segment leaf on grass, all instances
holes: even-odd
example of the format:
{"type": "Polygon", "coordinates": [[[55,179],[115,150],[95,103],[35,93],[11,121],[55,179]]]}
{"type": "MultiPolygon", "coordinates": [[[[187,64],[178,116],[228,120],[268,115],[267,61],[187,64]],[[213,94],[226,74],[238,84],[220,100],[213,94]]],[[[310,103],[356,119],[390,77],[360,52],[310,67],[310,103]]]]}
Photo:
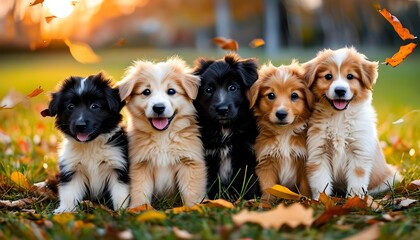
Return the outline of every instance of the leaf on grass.
{"type": "Polygon", "coordinates": [[[79,42],[71,42],[70,40],[66,39],[64,40],[65,44],[69,47],[70,52],[74,59],[81,63],[96,63],[100,61],[100,57],[96,54],[88,44],[79,42]]]}
{"type": "Polygon", "coordinates": [[[149,211],[147,211],[139,215],[136,219],[137,222],[139,223],[147,221],[161,221],[166,219],[167,217],[165,213],[159,211],[151,210],[149,211]]]}
{"type": "Polygon", "coordinates": [[[420,189],[420,179],[416,180],[415,180],[411,182],[407,185],[407,189],[411,191],[415,191],[420,189]]]}
{"type": "Polygon", "coordinates": [[[393,15],[384,8],[385,9],[379,10],[378,10],[383,17],[392,25],[395,31],[399,35],[402,40],[412,39],[416,39],[417,37],[411,34],[409,30],[408,29],[403,27],[400,21],[393,15]]]}
{"type": "Polygon", "coordinates": [[[30,6],[33,6],[39,4],[41,4],[45,1],[43,0],[35,0],[34,2],[30,3],[30,6]]]}
{"type": "Polygon", "coordinates": [[[129,208],[128,211],[130,213],[139,213],[145,211],[154,210],[154,208],[149,204],[143,204],[138,206],[137,206],[133,208],[129,208]]]}
{"type": "Polygon", "coordinates": [[[173,231],[176,238],[177,239],[194,239],[194,235],[185,230],[182,230],[175,226],[175,227],[172,228],[173,231]]]}
{"type": "Polygon", "coordinates": [[[21,208],[25,207],[25,206],[33,203],[39,199],[37,198],[23,198],[25,199],[14,200],[16,201],[4,200],[0,200],[0,206],[6,207],[17,208],[21,208]]]}
{"type": "Polygon", "coordinates": [[[59,224],[60,225],[66,225],[71,221],[75,220],[75,214],[71,213],[67,213],[65,212],[63,213],[54,215],[52,219],[52,221],[59,224]]]}
{"type": "Polygon", "coordinates": [[[31,186],[31,185],[27,179],[21,172],[15,171],[13,171],[10,177],[13,182],[18,186],[25,189],[29,189],[31,186]]]}
{"type": "Polygon", "coordinates": [[[378,239],[380,235],[380,231],[379,224],[375,224],[366,228],[360,232],[356,234],[349,237],[342,239],[345,240],[361,240],[359,239],[368,240],[373,240],[378,239]]]}
{"type": "Polygon", "coordinates": [[[73,231],[77,232],[78,231],[85,229],[93,229],[97,227],[92,223],[90,222],[86,222],[81,220],[77,220],[76,222],[75,220],[73,227],[73,231]]]}
{"type": "Polygon", "coordinates": [[[173,212],[175,214],[177,214],[185,212],[191,212],[196,211],[202,214],[203,213],[205,213],[200,205],[201,204],[197,204],[191,207],[185,206],[177,207],[170,209],[166,210],[173,212]]]}
{"type": "Polygon", "coordinates": [[[328,210],[332,208],[335,204],[333,200],[324,192],[323,191],[320,195],[319,200],[326,208],[326,210],[328,210]]]}
{"type": "Polygon", "coordinates": [[[403,197],[399,198],[394,199],[394,204],[396,209],[399,209],[406,208],[413,203],[417,202],[417,200],[407,198],[403,197]]]}
{"type": "Polygon", "coordinates": [[[264,40],[260,38],[255,38],[257,39],[253,39],[249,44],[250,47],[253,48],[257,48],[264,45],[265,43],[265,41],[264,40]]]}
{"type": "Polygon", "coordinates": [[[385,64],[388,65],[392,65],[390,66],[395,67],[399,65],[406,57],[412,53],[417,46],[417,44],[415,43],[410,43],[406,45],[400,47],[399,51],[396,53],[390,58],[386,58],[385,64]]]}
{"type": "Polygon", "coordinates": [[[347,208],[343,208],[343,206],[334,206],[324,212],[314,221],[313,225],[317,227],[321,226],[325,224],[330,221],[333,217],[347,214],[347,213],[351,210],[347,208]]]}
{"type": "Polygon", "coordinates": [[[201,203],[200,205],[206,207],[226,208],[228,208],[230,209],[234,207],[234,205],[230,202],[223,199],[217,199],[215,200],[205,200],[202,205],[201,203]]]}
{"type": "Polygon", "coordinates": [[[214,39],[213,37],[213,42],[217,44],[221,49],[226,50],[237,51],[239,47],[239,46],[236,40],[223,38],[224,37],[215,37],[214,39]]]}
{"type": "Polygon", "coordinates": [[[363,210],[367,209],[367,198],[363,199],[356,195],[357,196],[351,197],[353,198],[348,198],[343,206],[343,208],[354,209],[358,209],[358,210],[362,209],[363,210]]]}
{"type": "Polygon", "coordinates": [[[312,225],[313,219],[313,208],[306,208],[299,203],[294,203],[287,207],[282,204],[275,208],[271,210],[263,212],[250,212],[245,209],[238,213],[232,216],[234,224],[239,226],[249,222],[258,224],[264,228],[272,228],[279,229],[282,225],[287,225],[293,228],[301,225],[308,226],[312,225]]]}
{"type": "Polygon", "coordinates": [[[277,184],[272,187],[265,190],[270,194],[276,196],[276,197],[291,200],[298,200],[302,198],[303,196],[292,191],[286,187],[281,185],[280,185],[277,184]]]}

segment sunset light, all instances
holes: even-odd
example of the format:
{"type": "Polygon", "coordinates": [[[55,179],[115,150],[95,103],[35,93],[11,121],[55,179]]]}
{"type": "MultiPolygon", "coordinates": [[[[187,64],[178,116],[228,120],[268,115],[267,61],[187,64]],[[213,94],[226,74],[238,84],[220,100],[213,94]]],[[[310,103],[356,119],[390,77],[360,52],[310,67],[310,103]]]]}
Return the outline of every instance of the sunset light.
{"type": "Polygon", "coordinates": [[[68,16],[73,12],[74,8],[73,1],[67,0],[45,0],[44,2],[44,6],[49,10],[52,15],[57,17],[58,18],[64,18],[68,16]]]}

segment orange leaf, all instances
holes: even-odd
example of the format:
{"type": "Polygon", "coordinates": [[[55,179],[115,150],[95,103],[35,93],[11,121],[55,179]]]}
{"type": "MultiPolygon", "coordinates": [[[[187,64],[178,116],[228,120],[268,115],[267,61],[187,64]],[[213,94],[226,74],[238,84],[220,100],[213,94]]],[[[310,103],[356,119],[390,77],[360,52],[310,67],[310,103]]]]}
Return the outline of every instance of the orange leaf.
{"type": "Polygon", "coordinates": [[[356,195],[357,196],[351,197],[353,198],[348,198],[343,206],[343,208],[354,209],[367,209],[367,198],[363,199],[362,199],[356,195]]]}
{"type": "Polygon", "coordinates": [[[205,200],[202,205],[201,203],[200,205],[207,207],[225,208],[230,208],[230,209],[234,207],[232,203],[223,199],[217,199],[215,200],[205,200]]]}
{"type": "Polygon", "coordinates": [[[169,209],[166,211],[171,211],[175,214],[177,214],[185,212],[191,212],[196,211],[200,213],[204,213],[203,209],[201,208],[199,204],[197,204],[191,207],[184,206],[172,208],[173,209],[169,209]]]}
{"type": "Polygon", "coordinates": [[[327,195],[326,196],[325,192],[322,192],[320,195],[319,200],[326,208],[326,210],[328,210],[332,208],[335,204],[333,200],[327,195]]]}
{"type": "Polygon", "coordinates": [[[70,52],[74,59],[81,63],[95,63],[100,61],[100,57],[94,52],[90,46],[84,43],[73,43],[69,41],[71,40],[65,39],[65,43],[69,48],[70,52]]]}
{"type": "Polygon", "coordinates": [[[120,47],[126,45],[126,40],[124,38],[120,38],[114,45],[114,47],[120,47]]]}
{"type": "Polygon", "coordinates": [[[245,209],[238,213],[232,216],[233,222],[239,226],[249,222],[258,224],[264,228],[272,228],[279,229],[282,225],[287,225],[293,228],[301,225],[308,226],[312,225],[313,219],[313,208],[306,208],[302,205],[298,203],[294,203],[287,207],[282,204],[275,208],[271,210],[263,212],[250,212],[245,209]]]}
{"type": "Polygon", "coordinates": [[[20,187],[25,189],[29,189],[31,186],[31,185],[25,176],[20,172],[15,171],[13,171],[10,177],[13,182],[20,187]]]}
{"type": "Polygon", "coordinates": [[[313,225],[317,227],[321,226],[325,224],[333,218],[333,217],[347,214],[347,213],[351,210],[347,208],[343,208],[343,206],[334,206],[324,212],[314,221],[313,225]]]}
{"type": "Polygon", "coordinates": [[[129,208],[128,211],[128,212],[133,213],[138,213],[149,210],[154,210],[154,208],[149,204],[142,204],[144,205],[140,205],[133,208],[129,208]]]}
{"type": "Polygon", "coordinates": [[[407,187],[408,190],[413,191],[418,190],[420,187],[420,179],[416,180],[415,180],[409,183],[407,187]]]}
{"type": "Polygon", "coordinates": [[[378,10],[383,17],[391,24],[396,32],[397,32],[401,39],[405,40],[410,39],[416,39],[417,37],[411,34],[409,30],[406,28],[404,28],[398,19],[384,8],[385,9],[379,10],[378,10]]]}
{"type": "Polygon", "coordinates": [[[27,97],[31,98],[34,97],[38,96],[39,94],[43,92],[43,88],[42,90],[41,86],[40,86],[27,95],[27,97]]]}
{"type": "Polygon", "coordinates": [[[409,43],[409,44],[402,46],[401,46],[399,51],[390,58],[386,58],[386,65],[390,65],[393,67],[395,67],[399,65],[406,57],[412,53],[417,46],[417,44],[415,43],[409,43]]]}
{"type": "Polygon", "coordinates": [[[215,37],[214,39],[213,37],[213,42],[217,44],[221,49],[226,50],[237,51],[239,47],[237,41],[236,41],[232,39],[228,39],[221,37],[215,37]]]}
{"type": "Polygon", "coordinates": [[[281,185],[279,185],[277,184],[272,187],[265,190],[270,194],[280,198],[292,200],[298,200],[303,197],[302,195],[295,193],[286,187],[281,185]]]}
{"type": "Polygon", "coordinates": [[[58,18],[55,16],[48,16],[46,17],[45,18],[46,22],[49,23],[54,19],[58,18]]]}
{"type": "Polygon", "coordinates": [[[255,39],[253,39],[249,44],[250,47],[252,48],[256,48],[264,45],[265,43],[265,41],[263,39],[259,38],[255,39]]]}
{"type": "Polygon", "coordinates": [[[153,210],[149,211],[147,211],[139,215],[136,219],[136,221],[140,223],[140,222],[151,221],[161,221],[166,219],[167,217],[165,213],[153,210]]]}
{"type": "Polygon", "coordinates": [[[30,3],[30,6],[33,6],[39,4],[41,4],[45,1],[43,0],[35,0],[34,2],[30,3]]]}

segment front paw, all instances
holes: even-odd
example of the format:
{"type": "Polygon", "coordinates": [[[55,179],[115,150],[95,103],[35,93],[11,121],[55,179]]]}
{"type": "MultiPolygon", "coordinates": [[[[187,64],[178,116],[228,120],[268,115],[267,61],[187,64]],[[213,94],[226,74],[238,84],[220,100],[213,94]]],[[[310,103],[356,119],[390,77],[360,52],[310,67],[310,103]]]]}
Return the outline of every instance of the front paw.
{"type": "Polygon", "coordinates": [[[73,206],[60,206],[52,212],[55,214],[59,214],[67,212],[75,212],[76,207],[75,206],[71,207],[73,206]]]}

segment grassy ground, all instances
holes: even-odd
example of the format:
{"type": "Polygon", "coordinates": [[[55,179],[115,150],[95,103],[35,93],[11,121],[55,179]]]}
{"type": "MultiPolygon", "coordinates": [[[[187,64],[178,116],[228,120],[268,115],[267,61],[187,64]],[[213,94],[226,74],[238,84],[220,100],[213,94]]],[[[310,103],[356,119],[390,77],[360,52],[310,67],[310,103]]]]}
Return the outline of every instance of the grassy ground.
{"type": "MultiPolygon", "coordinates": [[[[9,180],[12,172],[22,172],[31,184],[55,175],[58,171],[56,148],[60,140],[59,134],[53,127],[53,119],[40,117],[39,112],[47,106],[48,98],[44,93],[28,102],[20,105],[13,109],[0,109],[0,200],[14,200],[35,197],[34,202],[23,207],[6,207],[0,204],[0,239],[28,239],[123,238],[125,233],[129,236],[143,239],[158,238],[179,238],[174,227],[188,231],[195,238],[216,239],[259,238],[266,239],[277,238],[306,239],[319,238],[335,239],[350,236],[359,232],[374,222],[379,224],[381,238],[394,239],[413,239],[420,236],[420,204],[415,203],[404,209],[399,209],[390,200],[382,212],[376,212],[365,209],[354,210],[347,214],[333,218],[324,226],[301,227],[295,228],[283,227],[279,230],[263,228],[254,224],[248,224],[238,227],[232,222],[232,215],[245,208],[257,209],[245,202],[237,203],[232,209],[218,208],[203,208],[203,212],[186,212],[177,214],[164,209],[175,207],[177,201],[165,201],[155,206],[166,217],[147,221],[140,219],[141,214],[135,214],[124,211],[112,212],[100,206],[83,205],[80,213],[58,216],[54,216],[51,211],[57,207],[58,201],[55,195],[17,187],[9,180]]],[[[405,178],[401,186],[391,197],[403,197],[420,200],[420,190],[413,191],[405,189],[406,183],[420,178],[420,113],[414,110],[420,109],[420,88],[419,71],[420,54],[416,53],[395,69],[380,64],[379,78],[374,89],[374,104],[378,112],[378,130],[388,162],[397,165],[405,178]],[[391,124],[403,116],[404,122],[400,124],[391,124]]],[[[191,50],[166,50],[130,49],[112,49],[98,52],[102,59],[101,64],[83,65],[74,61],[68,53],[43,53],[35,52],[5,55],[0,55],[0,99],[12,88],[19,92],[26,94],[41,85],[47,93],[53,91],[58,82],[71,75],[88,75],[103,70],[118,80],[122,77],[125,68],[135,59],[164,59],[174,54],[178,54],[190,64],[199,56],[221,57],[221,52],[208,53],[191,50]]],[[[289,63],[292,58],[298,58],[302,63],[315,55],[316,50],[291,50],[280,53],[278,59],[272,59],[274,64],[289,63]]],[[[392,50],[376,50],[366,51],[370,59],[382,62],[385,57],[393,54],[392,50]]],[[[257,49],[240,52],[243,57],[258,56],[260,63],[264,63],[267,59],[257,49]]],[[[315,217],[319,216],[325,209],[323,205],[310,202],[303,203],[313,208],[315,217]]]]}

